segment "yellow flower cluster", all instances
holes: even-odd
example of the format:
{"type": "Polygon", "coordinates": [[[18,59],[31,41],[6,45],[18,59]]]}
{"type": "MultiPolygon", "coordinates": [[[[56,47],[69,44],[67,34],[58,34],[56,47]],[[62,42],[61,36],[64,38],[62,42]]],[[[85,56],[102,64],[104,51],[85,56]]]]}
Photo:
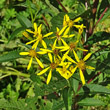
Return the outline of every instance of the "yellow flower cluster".
{"type": "Polygon", "coordinates": [[[77,39],[75,42],[75,34],[70,34],[71,32],[71,28],[73,28],[73,27],[78,29],[78,34],[81,35],[83,31],[84,28],[86,28],[83,24],[79,25],[74,24],[76,23],[81,19],[80,17],[74,20],[71,20],[67,14],[64,17],[62,29],[58,29],[60,28],[56,27],[56,32],[50,32],[44,35],[42,33],[42,24],[39,26],[38,27],[36,23],[34,23],[34,31],[30,30],[31,29],[26,29],[26,32],[23,33],[24,36],[30,40],[30,41],[25,44],[27,45],[32,44],[32,48],[27,52],[20,52],[20,55],[27,55],[31,57],[31,58],[27,67],[27,70],[29,70],[31,66],[32,62],[32,59],[35,58],[37,62],[42,69],[37,75],[41,75],[49,71],[49,73],[47,77],[47,82],[46,82],[48,85],[52,77],[52,73],[54,70],[67,80],[74,74],[77,68],[79,68],[79,72],[81,80],[83,85],[85,84],[85,79],[83,73],[83,72],[86,68],[90,69],[94,69],[93,67],[86,65],[86,62],[85,62],[91,55],[91,53],[88,53],[84,58],[80,60],[77,54],[77,51],[89,51],[85,49],[83,49],[79,47],[80,41],[76,38],[77,39]],[[46,62],[44,62],[42,63],[38,58],[40,53],[40,55],[47,54],[48,57],[50,62],[48,65],[46,62]],[[45,39],[52,40],[50,39],[54,39],[54,41],[53,45],[50,45],[51,48],[48,47],[45,41],[45,39]],[[34,35],[32,39],[27,32],[34,35]],[[46,67],[44,67],[43,63],[45,63],[46,67]],[[75,57],[76,61],[74,59],[75,57]],[[35,51],[38,50],[40,51],[35,51]],[[42,49],[41,47],[42,45],[42,49]],[[52,36],[53,35],[55,36],[52,36]]]}

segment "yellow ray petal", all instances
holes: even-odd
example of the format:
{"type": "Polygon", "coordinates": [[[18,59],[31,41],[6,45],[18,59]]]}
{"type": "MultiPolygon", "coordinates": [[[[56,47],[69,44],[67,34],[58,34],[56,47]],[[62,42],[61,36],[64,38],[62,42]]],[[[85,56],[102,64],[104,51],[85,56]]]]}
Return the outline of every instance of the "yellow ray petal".
{"type": "Polygon", "coordinates": [[[29,29],[26,29],[27,32],[34,34],[34,32],[29,29]]]}
{"type": "Polygon", "coordinates": [[[29,52],[21,52],[18,54],[23,55],[29,55],[29,52]]]}
{"type": "Polygon", "coordinates": [[[73,53],[75,57],[75,58],[77,61],[78,63],[80,61],[75,51],[73,49],[73,53]]]}
{"type": "Polygon", "coordinates": [[[61,35],[63,33],[67,26],[65,26],[60,30],[59,35],[61,35]]]}
{"type": "Polygon", "coordinates": [[[85,79],[83,73],[81,69],[79,69],[80,73],[80,77],[83,85],[85,84],[85,79]]]}
{"type": "Polygon", "coordinates": [[[51,52],[49,53],[54,52],[52,50],[40,48],[41,51],[46,52],[51,52]]]}
{"type": "Polygon", "coordinates": [[[38,39],[33,39],[35,40],[31,40],[31,41],[26,43],[26,45],[30,44],[36,41],[38,39]]]}
{"type": "Polygon", "coordinates": [[[92,54],[93,53],[88,53],[83,59],[83,61],[86,61],[92,54]]]}
{"type": "Polygon", "coordinates": [[[67,38],[68,38],[68,35],[63,35],[60,37],[67,38]]]}
{"type": "Polygon", "coordinates": [[[35,32],[37,32],[37,24],[35,22],[34,25],[35,32]]]}
{"type": "Polygon", "coordinates": [[[74,25],[74,27],[79,28],[82,26],[80,25],[74,25]]]}
{"type": "Polygon", "coordinates": [[[64,46],[57,46],[56,49],[64,49],[66,47],[64,46]]]}
{"type": "Polygon", "coordinates": [[[58,27],[56,27],[57,33],[59,33],[59,31],[60,31],[58,27]]]}
{"type": "Polygon", "coordinates": [[[32,40],[32,39],[27,32],[23,32],[23,34],[27,39],[32,40]]]}
{"type": "Polygon", "coordinates": [[[42,24],[40,24],[40,26],[38,28],[38,33],[40,36],[41,32],[42,28],[41,30],[42,24]]]}
{"type": "Polygon", "coordinates": [[[68,48],[68,44],[62,39],[61,40],[65,47],[66,45],[68,48]]]}
{"type": "Polygon", "coordinates": [[[27,67],[27,70],[29,70],[31,66],[33,57],[32,56],[27,67]]]}
{"type": "Polygon", "coordinates": [[[96,68],[86,65],[86,68],[90,69],[94,69],[96,68]]]}
{"type": "Polygon", "coordinates": [[[45,68],[44,67],[41,61],[36,57],[35,58],[37,62],[41,67],[41,68],[45,68]]]}
{"type": "Polygon", "coordinates": [[[82,17],[79,17],[75,19],[74,22],[78,22],[81,18],[82,17]]]}
{"type": "Polygon", "coordinates": [[[41,42],[44,48],[47,48],[47,46],[45,42],[44,41],[43,39],[41,42]]]}
{"type": "Polygon", "coordinates": [[[77,64],[72,58],[67,55],[64,56],[70,61],[76,64],[77,64]]]}
{"type": "Polygon", "coordinates": [[[53,48],[57,46],[56,45],[57,39],[54,41],[53,48]]]}
{"type": "Polygon", "coordinates": [[[67,14],[65,15],[66,19],[67,22],[71,20],[70,19],[68,15],[67,14]]]}
{"type": "Polygon", "coordinates": [[[40,54],[42,55],[48,53],[45,51],[40,51],[35,53],[40,54]]]}
{"type": "Polygon", "coordinates": [[[65,31],[63,35],[63,36],[68,34],[70,29],[70,27],[68,27],[65,31]]]}
{"type": "Polygon", "coordinates": [[[51,53],[48,53],[49,59],[52,64],[52,57],[51,53]]]}
{"type": "Polygon", "coordinates": [[[76,36],[74,35],[76,34],[72,34],[67,37],[69,38],[76,36]]]}
{"type": "Polygon", "coordinates": [[[63,21],[63,26],[67,26],[66,17],[65,15],[63,21]]]}
{"type": "Polygon", "coordinates": [[[56,68],[56,72],[57,70],[61,75],[62,69],[63,68],[56,68]]]}
{"type": "Polygon", "coordinates": [[[42,37],[47,37],[53,34],[53,32],[49,32],[51,33],[48,33],[42,37]]]}
{"type": "Polygon", "coordinates": [[[62,50],[60,50],[60,52],[67,51],[67,50],[70,51],[69,48],[70,47],[64,46],[66,48],[62,48],[62,50]]]}
{"type": "Polygon", "coordinates": [[[32,49],[36,50],[37,46],[39,42],[39,40],[38,40],[33,44],[32,49]]]}
{"type": "Polygon", "coordinates": [[[73,72],[72,73],[72,76],[74,74],[77,68],[77,65],[76,67],[69,71],[73,72]]]}
{"type": "Polygon", "coordinates": [[[37,75],[41,75],[45,73],[50,67],[48,67],[44,69],[39,73],[37,73],[37,75]]]}
{"type": "Polygon", "coordinates": [[[50,81],[52,76],[52,69],[50,69],[47,79],[47,82],[45,83],[49,84],[50,81]]]}

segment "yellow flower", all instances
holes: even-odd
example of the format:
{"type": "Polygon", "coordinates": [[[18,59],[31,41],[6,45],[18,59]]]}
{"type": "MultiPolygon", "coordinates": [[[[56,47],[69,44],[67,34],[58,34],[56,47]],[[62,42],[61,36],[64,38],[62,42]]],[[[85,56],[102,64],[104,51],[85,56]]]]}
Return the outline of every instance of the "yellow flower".
{"type": "Polygon", "coordinates": [[[34,37],[38,37],[36,36],[41,33],[41,31],[42,23],[37,29],[37,25],[38,24],[34,23],[34,31],[29,30],[31,29],[26,29],[27,32],[34,34],[33,38],[34,37]]]}
{"type": "Polygon", "coordinates": [[[50,56],[50,53],[54,55],[55,59],[56,57],[60,59],[62,58],[59,56],[59,51],[60,50],[56,49],[55,45],[52,46],[51,44],[51,51],[50,49],[46,49],[40,48],[41,51],[46,52],[47,52],[48,56],[50,56]]]}
{"type": "Polygon", "coordinates": [[[87,65],[87,66],[85,61],[91,56],[91,53],[88,53],[82,60],[79,60],[78,56],[77,55],[76,52],[73,50],[75,56],[76,61],[73,60],[71,57],[68,56],[67,54],[66,57],[69,61],[71,61],[71,62],[76,64],[76,67],[72,69],[72,73],[74,73],[78,67],[79,68],[80,77],[83,85],[85,84],[85,79],[83,74],[83,72],[87,67],[88,69],[96,69],[95,68],[87,65]],[[76,62],[77,61],[77,62],[76,62]]]}
{"type": "Polygon", "coordinates": [[[63,25],[64,27],[67,26],[69,27],[65,30],[68,32],[73,25],[74,27],[74,23],[79,21],[81,18],[82,17],[79,17],[74,20],[70,20],[69,16],[67,14],[64,16],[63,25]]]}
{"type": "Polygon", "coordinates": [[[30,52],[21,52],[18,54],[23,55],[27,55],[31,57],[31,58],[27,67],[27,70],[29,70],[31,66],[32,63],[32,59],[35,58],[37,62],[41,67],[41,68],[45,68],[44,67],[41,61],[37,58],[37,54],[45,54],[45,52],[39,52],[41,51],[37,52],[36,51],[32,49],[30,50],[28,51],[30,52]]]}
{"type": "Polygon", "coordinates": [[[62,38],[70,38],[74,36],[74,34],[71,34],[71,35],[67,35],[68,33],[67,31],[64,30],[66,29],[67,26],[64,27],[61,30],[57,27],[56,29],[57,29],[56,36],[52,37],[52,38],[55,38],[56,37],[56,40],[55,40],[53,45],[56,46],[56,43],[57,41],[59,42],[59,41],[65,41],[62,38]],[[65,32],[64,31],[65,31],[65,32]],[[63,32],[64,32],[64,33],[63,32]],[[62,35],[63,34],[63,35],[62,35]]]}
{"type": "Polygon", "coordinates": [[[71,62],[62,62],[61,64],[58,65],[63,67],[62,68],[56,68],[56,71],[58,71],[62,77],[63,77],[67,80],[73,75],[72,70],[74,68],[72,66],[70,66],[71,62]],[[69,67],[70,67],[70,68],[69,67]],[[69,68],[69,69],[68,69],[69,68]]]}
{"type": "Polygon", "coordinates": [[[23,34],[27,39],[32,40],[32,39],[27,32],[24,31],[23,34]]]}
{"type": "Polygon", "coordinates": [[[49,56],[50,64],[47,68],[43,69],[40,73],[37,73],[37,75],[41,75],[45,73],[47,73],[45,72],[49,70],[49,74],[48,74],[46,83],[49,84],[50,81],[52,76],[52,71],[56,69],[59,63],[58,64],[57,59],[54,59],[54,62],[51,54],[50,52],[49,56]]]}
{"type": "Polygon", "coordinates": [[[71,51],[73,51],[73,55],[74,54],[74,50],[88,51],[89,50],[78,48],[77,45],[78,41],[74,42],[72,42],[68,45],[64,40],[63,42],[64,46],[56,47],[57,48],[62,50],[60,50],[61,52],[65,51],[67,52],[63,55],[62,59],[64,62],[65,56],[66,55],[71,51]]]}
{"type": "Polygon", "coordinates": [[[34,32],[28,29],[25,31],[27,31],[34,34],[34,38],[35,37],[37,38],[33,40],[26,43],[27,45],[32,43],[35,42],[32,47],[32,49],[35,49],[36,50],[38,43],[41,42],[42,46],[45,48],[47,48],[47,46],[43,39],[44,38],[49,36],[53,34],[53,32],[47,33],[46,35],[42,35],[41,30],[41,26],[43,25],[40,25],[37,29],[37,25],[38,24],[34,23],[34,27],[35,31],[34,32]]]}
{"type": "Polygon", "coordinates": [[[81,35],[83,32],[84,28],[86,28],[86,25],[85,27],[82,23],[81,25],[73,25],[80,30],[77,30],[80,32],[77,32],[81,35]]]}

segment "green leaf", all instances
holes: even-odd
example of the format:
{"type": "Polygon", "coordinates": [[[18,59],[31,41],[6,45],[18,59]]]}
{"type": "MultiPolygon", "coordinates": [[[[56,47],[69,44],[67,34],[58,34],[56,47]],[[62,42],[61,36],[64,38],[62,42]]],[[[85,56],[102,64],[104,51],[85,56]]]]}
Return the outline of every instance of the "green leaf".
{"type": "Polygon", "coordinates": [[[23,27],[27,28],[32,27],[32,24],[30,20],[24,16],[19,14],[17,14],[17,18],[20,23],[22,26],[23,27]]]}
{"type": "Polygon", "coordinates": [[[52,110],[59,110],[63,108],[64,106],[64,102],[62,101],[54,101],[53,103],[52,110]]]}
{"type": "Polygon", "coordinates": [[[46,3],[49,6],[49,8],[55,12],[55,14],[59,13],[59,10],[58,10],[58,2],[57,1],[52,1],[52,2],[50,0],[45,0],[46,3]],[[55,6],[57,6],[56,8],[55,6]],[[56,5],[57,4],[57,5],[56,5]],[[55,6],[54,5],[55,5],[55,6]]]}
{"type": "Polygon", "coordinates": [[[110,0],[108,0],[108,1],[110,5],[110,0]]]}
{"type": "Polygon", "coordinates": [[[26,104],[23,99],[21,100],[17,100],[19,101],[12,100],[8,101],[4,99],[0,99],[0,108],[4,109],[13,110],[28,110],[30,109],[26,109],[26,104]]]}
{"type": "Polygon", "coordinates": [[[82,95],[83,94],[90,94],[88,93],[93,94],[99,93],[102,94],[110,94],[110,89],[108,89],[105,87],[101,85],[95,84],[88,84],[84,86],[83,86],[78,93],[78,94],[82,95]]]}
{"type": "Polygon", "coordinates": [[[52,82],[54,81],[52,81],[47,85],[43,83],[43,85],[41,84],[36,83],[35,86],[35,95],[40,96],[42,96],[50,94],[54,92],[56,92],[60,90],[61,90],[68,85],[67,81],[64,79],[57,81],[52,82]],[[41,87],[41,85],[42,85],[42,86],[41,87]]]}
{"type": "Polygon", "coordinates": [[[29,110],[36,110],[36,106],[35,103],[37,103],[37,97],[32,97],[30,98],[26,98],[27,107],[32,109],[29,110]]]}
{"type": "Polygon", "coordinates": [[[30,77],[33,82],[36,82],[40,84],[41,82],[40,77],[35,74],[31,74],[31,76],[30,77]]]}
{"type": "Polygon", "coordinates": [[[110,72],[110,51],[108,52],[107,52],[104,54],[99,56],[99,60],[97,60],[97,64],[96,69],[99,70],[101,71],[99,72],[103,72],[109,74],[110,72]],[[107,55],[107,56],[106,57],[106,55],[107,55]]]}
{"type": "Polygon", "coordinates": [[[98,99],[90,98],[86,98],[78,102],[78,105],[83,106],[100,106],[105,105],[105,103],[98,99]]]}
{"type": "Polygon", "coordinates": [[[66,109],[67,110],[68,110],[68,89],[70,88],[67,87],[63,89],[63,99],[66,109]]]}
{"type": "Polygon", "coordinates": [[[92,45],[97,42],[105,40],[109,40],[110,38],[110,33],[104,32],[98,32],[89,37],[86,43],[85,44],[90,46],[91,45],[92,45]]]}
{"type": "Polygon", "coordinates": [[[15,59],[25,57],[18,54],[21,52],[19,50],[15,50],[10,52],[9,52],[6,54],[1,55],[0,58],[0,63],[3,62],[10,61],[15,59]]]}
{"type": "Polygon", "coordinates": [[[21,28],[17,28],[11,35],[8,41],[9,44],[10,40],[15,39],[13,38],[17,37],[17,34],[22,31],[26,29],[25,27],[19,27],[21,28]]]}
{"type": "Polygon", "coordinates": [[[74,91],[75,92],[77,92],[78,87],[79,83],[79,81],[72,77],[70,79],[70,84],[72,88],[74,91]]]}

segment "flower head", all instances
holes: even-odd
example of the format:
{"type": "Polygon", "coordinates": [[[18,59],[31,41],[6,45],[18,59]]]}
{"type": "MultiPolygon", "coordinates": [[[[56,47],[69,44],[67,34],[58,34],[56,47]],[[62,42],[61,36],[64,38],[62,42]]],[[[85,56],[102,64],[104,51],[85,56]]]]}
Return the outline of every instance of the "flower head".
{"type": "Polygon", "coordinates": [[[48,85],[50,81],[52,76],[52,71],[56,69],[59,64],[59,62],[56,62],[59,60],[55,59],[53,60],[51,53],[49,53],[49,57],[50,63],[48,67],[44,69],[39,73],[37,73],[37,75],[41,75],[45,73],[47,73],[45,72],[49,70],[49,73],[47,77],[47,82],[46,82],[48,85]]]}
{"type": "Polygon", "coordinates": [[[67,26],[69,27],[66,29],[67,33],[70,29],[71,28],[75,25],[74,23],[79,21],[81,18],[81,17],[76,18],[75,20],[71,20],[67,14],[64,16],[63,25],[64,27],[67,26]]]}
{"type": "Polygon", "coordinates": [[[38,58],[37,55],[40,54],[45,54],[45,52],[36,52],[35,50],[31,49],[27,52],[21,52],[18,54],[23,55],[27,55],[31,57],[31,58],[27,67],[27,70],[29,70],[31,66],[33,58],[35,58],[37,62],[41,67],[41,68],[45,68],[44,67],[42,63],[38,58]]]}
{"type": "Polygon", "coordinates": [[[42,31],[41,27],[43,26],[41,24],[37,29],[37,25],[38,24],[34,23],[34,27],[35,31],[34,32],[28,29],[26,31],[30,32],[28,33],[33,33],[35,35],[32,37],[37,37],[35,39],[30,41],[26,43],[27,45],[32,43],[35,42],[32,47],[32,49],[36,49],[39,42],[41,43],[44,48],[47,48],[47,46],[44,40],[43,41],[44,38],[49,36],[53,34],[53,32],[47,33],[46,35],[42,35],[41,31],[42,31]]]}
{"type": "Polygon", "coordinates": [[[73,25],[77,28],[78,28],[79,33],[78,31],[78,33],[81,35],[83,32],[84,28],[86,28],[86,25],[85,27],[82,23],[81,25],[73,25]]]}
{"type": "Polygon", "coordinates": [[[39,33],[40,35],[41,31],[42,23],[38,28],[37,25],[38,24],[34,23],[34,31],[29,30],[31,29],[26,29],[27,32],[34,34],[33,37],[37,37],[38,35],[39,33]]]}
{"type": "Polygon", "coordinates": [[[76,61],[73,60],[71,57],[68,56],[67,54],[66,57],[68,60],[71,61],[71,62],[76,64],[76,67],[72,69],[72,72],[74,73],[78,67],[79,68],[79,72],[80,72],[80,77],[83,84],[83,85],[85,84],[85,78],[84,78],[83,72],[87,67],[88,69],[96,69],[93,67],[86,65],[86,62],[85,61],[88,60],[88,59],[91,56],[91,53],[88,53],[83,59],[79,60],[78,56],[77,55],[76,52],[73,50],[76,61]],[[77,61],[77,62],[76,62],[77,61]]]}
{"type": "Polygon", "coordinates": [[[67,81],[72,75],[72,69],[73,69],[71,65],[70,67],[71,62],[63,62],[59,65],[63,67],[60,67],[56,68],[56,72],[57,70],[63,78],[64,77],[67,81]]]}
{"type": "Polygon", "coordinates": [[[67,44],[64,40],[63,42],[64,46],[56,47],[56,48],[60,49],[61,52],[66,51],[66,53],[64,54],[62,59],[64,60],[66,58],[65,55],[69,53],[71,51],[73,51],[73,55],[74,54],[74,50],[88,51],[89,50],[79,48],[78,46],[77,48],[78,41],[74,42],[70,42],[70,44],[67,44]]]}
{"type": "Polygon", "coordinates": [[[56,40],[55,40],[53,45],[56,46],[57,40],[59,44],[60,41],[64,42],[62,41],[64,41],[63,38],[70,38],[74,36],[74,34],[68,35],[68,32],[70,32],[65,30],[67,26],[64,27],[60,30],[57,26],[56,30],[57,28],[56,36],[55,36],[51,38],[56,38],[56,40]],[[65,32],[64,33],[64,31],[65,31],[65,32]]]}

